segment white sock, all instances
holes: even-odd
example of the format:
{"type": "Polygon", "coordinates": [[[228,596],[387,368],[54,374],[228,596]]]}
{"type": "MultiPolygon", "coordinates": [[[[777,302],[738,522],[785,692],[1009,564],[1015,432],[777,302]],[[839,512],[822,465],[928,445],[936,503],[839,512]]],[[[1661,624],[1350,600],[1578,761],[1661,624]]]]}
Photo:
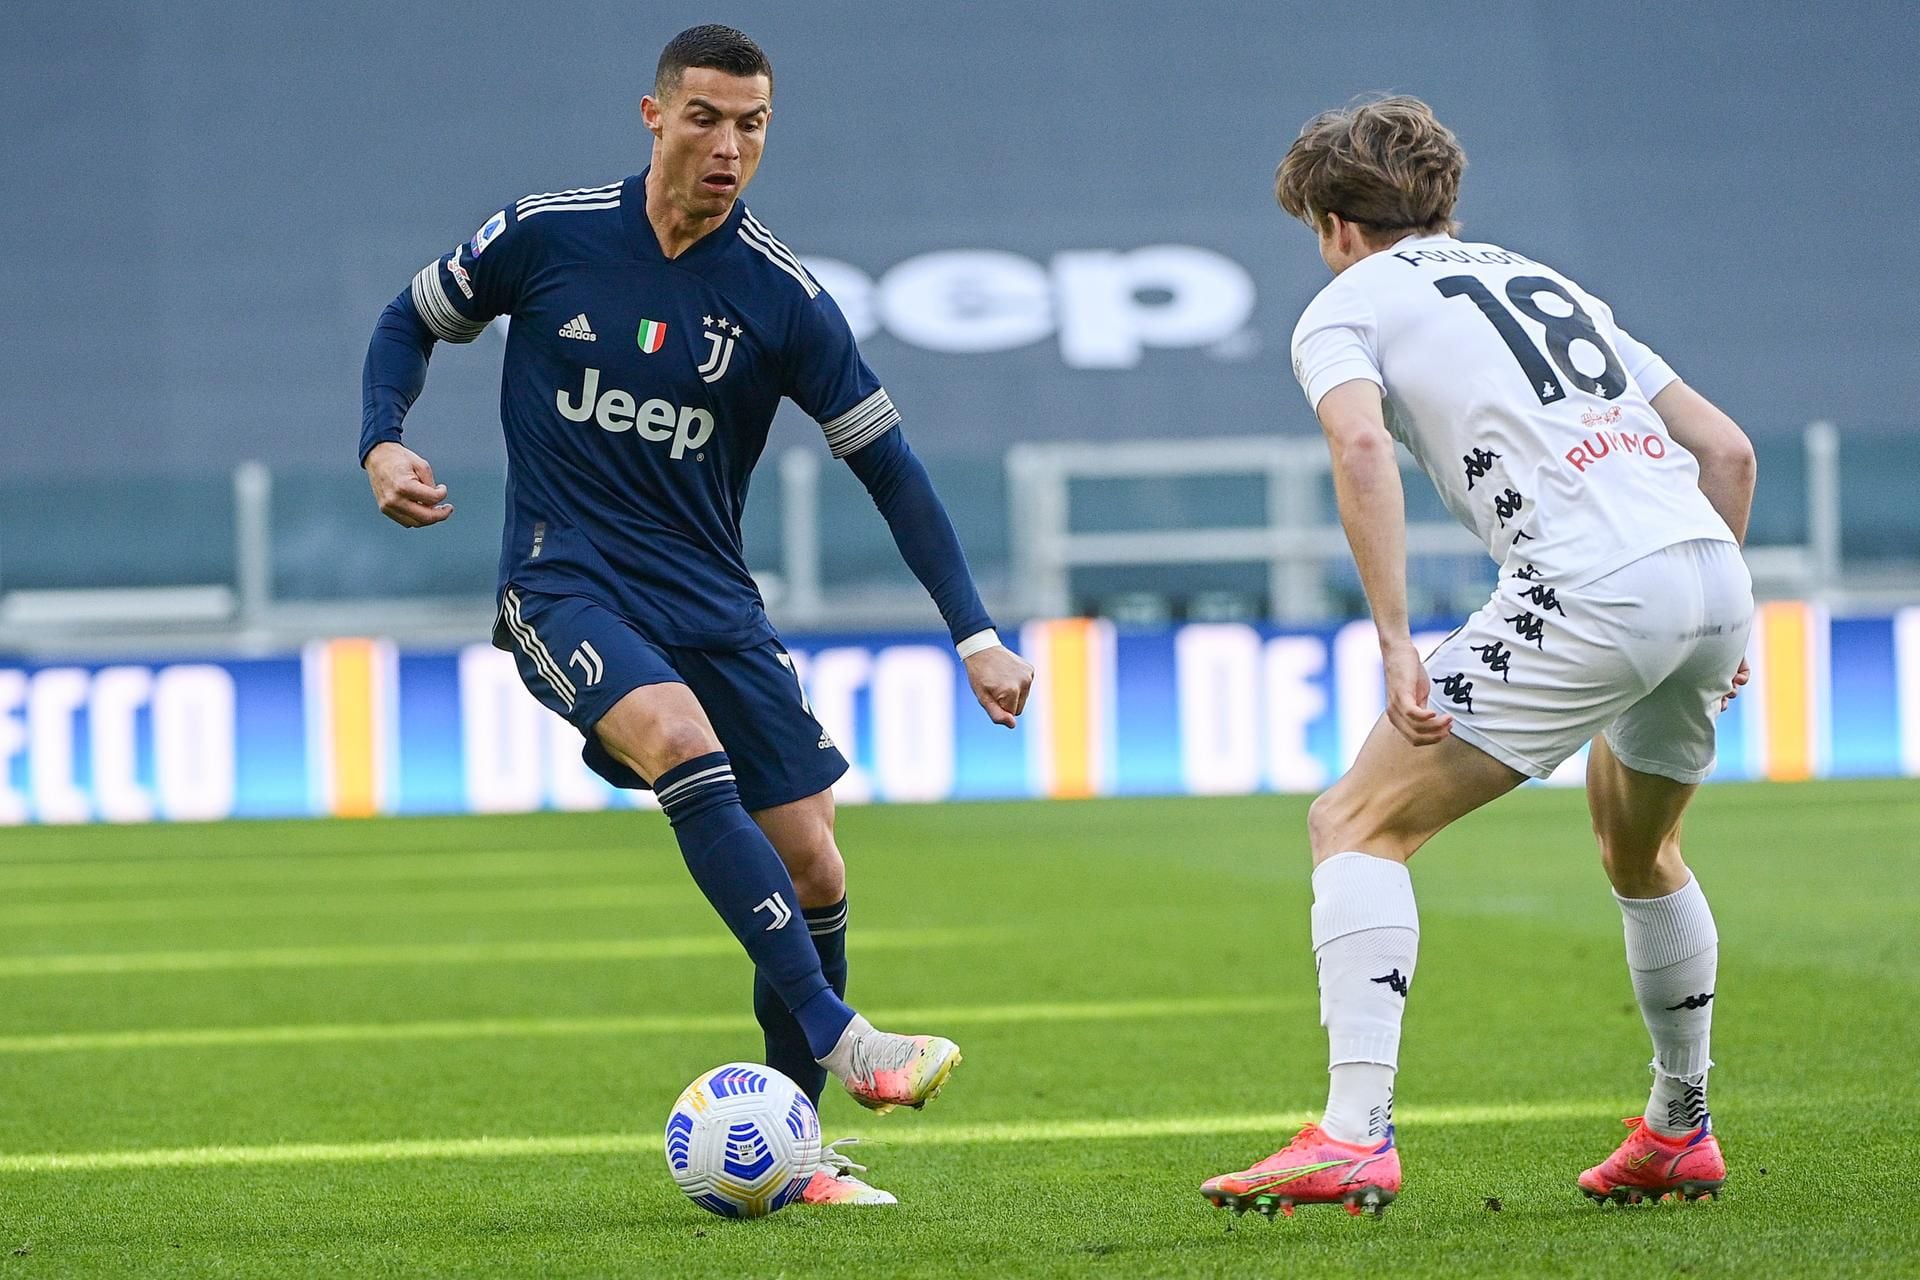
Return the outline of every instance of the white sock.
{"type": "Polygon", "coordinates": [[[1321,994],[1321,1020],[1329,1035],[1330,1092],[1321,1127],[1333,1139],[1358,1144],[1383,1140],[1392,1120],[1393,1086],[1404,1007],[1417,956],[1418,920],[1409,873],[1403,863],[1350,850],[1326,859],[1313,872],[1312,934],[1321,994]]]}
{"type": "Polygon", "coordinates": [[[1617,898],[1623,917],[1627,960],[1637,1001],[1654,1044],[1654,1082],[1645,1116],[1649,1128],[1674,1137],[1709,1123],[1706,1096],[1711,1018],[1717,967],[1717,927],[1697,879],[1691,877],[1683,888],[1660,899],[1617,898]]]}

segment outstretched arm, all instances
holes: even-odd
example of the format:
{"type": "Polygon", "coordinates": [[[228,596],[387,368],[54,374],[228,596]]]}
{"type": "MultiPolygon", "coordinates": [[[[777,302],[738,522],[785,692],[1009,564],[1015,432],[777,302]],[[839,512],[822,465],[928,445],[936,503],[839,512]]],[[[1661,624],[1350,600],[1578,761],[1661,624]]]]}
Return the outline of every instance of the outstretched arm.
{"type": "Polygon", "coordinates": [[[363,419],[359,453],[381,512],[404,527],[419,527],[442,522],[454,512],[451,504],[444,502],[447,487],[435,483],[430,463],[401,444],[403,420],[424,386],[435,335],[422,320],[408,290],[387,305],[373,333],[363,370],[363,419]]]}
{"type": "Polygon", "coordinates": [[[1394,442],[1385,428],[1380,385],[1365,378],[1341,383],[1320,398],[1316,411],[1330,445],[1334,485],[1341,518],[1379,635],[1387,688],[1387,712],[1390,722],[1413,746],[1432,745],[1448,735],[1452,718],[1428,706],[1429,680],[1411,637],[1407,602],[1404,499],[1394,442]]]}
{"type": "Polygon", "coordinates": [[[844,457],[885,519],[906,564],[925,587],[939,609],[967,669],[970,683],[983,708],[995,722],[1011,728],[1024,708],[1033,676],[1033,668],[1001,643],[976,588],[957,535],[925,469],[897,427],[844,457]]]}

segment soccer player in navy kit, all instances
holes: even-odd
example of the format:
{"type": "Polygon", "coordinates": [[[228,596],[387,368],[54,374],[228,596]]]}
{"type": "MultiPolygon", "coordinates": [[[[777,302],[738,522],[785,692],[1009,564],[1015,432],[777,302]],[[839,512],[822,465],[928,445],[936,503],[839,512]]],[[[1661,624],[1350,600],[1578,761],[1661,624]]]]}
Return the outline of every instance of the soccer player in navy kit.
{"type": "MultiPolygon", "coordinates": [[[[492,215],[468,242],[426,267],[380,317],[366,360],[361,458],[383,514],[410,528],[444,521],[453,511],[427,462],[401,444],[401,420],[421,389],[434,341],[471,342],[496,315],[511,315],[500,402],[509,463],[495,644],[513,653],[528,690],[584,733],[586,762],[613,784],[656,792],[695,880],[756,964],[755,1004],[769,1061],[817,1099],[829,1071],[866,1107],[923,1106],[960,1058],[951,1040],[880,1032],[846,1005],[845,868],[834,838],[832,787],[847,763],[810,711],[744,562],[739,526],[748,480],[783,395],[804,408],[873,496],[905,559],[939,607],[983,709],[1008,728],[1024,708],[1033,668],[999,643],[947,515],[834,301],[739,199],[757,169],[771,112],[772,70],[762,50],[738,30],[709,24],[683,32],[666,46],[641,115],[653,138],[650,168],[623,181],[524,198],[492,215]]],[[[806,1190],[812,1203],[892,1203],[892,1197],[857,1180],[844,1156],[831,1155],[806,1190]]]]}

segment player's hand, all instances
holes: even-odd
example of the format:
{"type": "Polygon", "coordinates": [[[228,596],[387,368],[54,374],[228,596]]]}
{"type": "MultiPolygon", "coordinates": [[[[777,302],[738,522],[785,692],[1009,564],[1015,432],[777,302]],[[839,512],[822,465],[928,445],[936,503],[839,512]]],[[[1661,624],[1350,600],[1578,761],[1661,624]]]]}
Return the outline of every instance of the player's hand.
{"type": "Polygon", "coordinates": [[[1738,696],[1740,689],[1750,681],[1751,673],[1748,660],[1744,656],[1732,678],[1730,690],[1720,698],[1719,708],[1723,713],[1732,701],[1738,696]]]}
{"type": "Polygon", "coordinates": [[[1027,701],[1034,676],[1034,667],[1005,646],[995,646],[976,653],[964,660],[969,681],[976,698],[994,723],[1013,729],[1027,701]]]}
{"type": "Polygon", "coordinates": [[[405,527],[413,528],[440,523],[453,514],[454,506],[444,501],[448,487],[434,482],[432,469],[428,461],[396,442],[388,441],[376,445],[365,458],[365,468],[380,511],[390,519],[405,527]]]}
{"type": "Polygon", "coordinates": [[[1429,706],[1430,681],[1425,666],[1411,640],[1407,638],[1390,644],[1382,651],[1387,700],[1386,713],[1391,724],[1408,742],[1417,747],[1434,745],[1448,737],[1453,717],[1429,706]]]}

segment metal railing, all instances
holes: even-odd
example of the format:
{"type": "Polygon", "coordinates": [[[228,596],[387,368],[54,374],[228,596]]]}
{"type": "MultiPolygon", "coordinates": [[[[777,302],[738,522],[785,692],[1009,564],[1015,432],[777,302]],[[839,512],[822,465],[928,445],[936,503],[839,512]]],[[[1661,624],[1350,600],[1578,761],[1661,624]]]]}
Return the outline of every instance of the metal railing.
{"type": "MultiPolygon", "coordinates": [[[[1008,597],[989,602],[1011,618],[1061,616],[1074,612],[1073,573],[1084,568],[1264,563],[1269,613],[1280,622],[1319,622],[1338,610],[1330,572],[1350,555],[1330,499],[1328,453],[1319,437],[1250,437],[1177,443],[1018,445],[1005,455],[1012,564],[1008,597]],[[1076,481],[1252,476],[1263,485],[1265,519],[1257,524],[1107,531],[1074,530],[1071,488],[1076,481]]],[[[274,480],[266,464],[246,461],[232,471],[234,567],[232,582],[137,588],[21,590],[0,594],[0,650],[59,652],[81,647],[101,651],[164,642],[261,652],[314,636],[361,633],[441,640],[484,632],[494,605],[483,596],[305,601],[278,598],[274,586],[274,480]]],[[[779,570],[762,576],[770,609],[784,626],[891,625],[908,618],[925,622],[926,605],[920,592],[838,588],[822,582],[821,459],[813,450],[791,449],[777,460],[781,537],[779,570]]],[[[1814,422],[1803,431],[1807,536],[1799,543],[1749,546],[1745,554],[1762,594],[1838,602],[1850,596],[1842,562],[1839,437],[1832,423],[1814,422]]],[[[1479,542],[1451,520],[1418,520],[1407,527],[1409,557],[1481,557],[1479,542]]]]}
{"type": "MultiPolygon", "coordinates": [[[[1018,445],[1006,457],[1013,526],[1014,581],[1022,588],[1017,607],[1028,616],[1060,616],[1073,612],[1072,573],[1078,569],[1121,566],[1163,566],[1266,562],[1268,611],[1276,622],[1313,622],[1332,616],[1327,567],[1350,556],[1343,531],[1322,495],[1331,466],[1327,447],[1318,437],[1247,437],[1168,443],[1018,445]],[[1071,487],[1074,481],[1263,476],[1267,519],[1261,524],[1157,530],[1077,532],[1071,527],[1071,487]]],[[[1749,547],[1746,554],[1759,590],[1819,600],[1838,590],[1841,578],[1838,432],[1829,422],[1814,422],[1803,431],[1809,536],[1804,544],[1749,547]]],[[[1467,530],[1450,520],[1409,522],[1406,541],[1409,559],[1482,555],[1481,545],[1467,530]]],[[[1410,456],[1400,451],[1403,472],[1417,469],[1410,456]]]]}

